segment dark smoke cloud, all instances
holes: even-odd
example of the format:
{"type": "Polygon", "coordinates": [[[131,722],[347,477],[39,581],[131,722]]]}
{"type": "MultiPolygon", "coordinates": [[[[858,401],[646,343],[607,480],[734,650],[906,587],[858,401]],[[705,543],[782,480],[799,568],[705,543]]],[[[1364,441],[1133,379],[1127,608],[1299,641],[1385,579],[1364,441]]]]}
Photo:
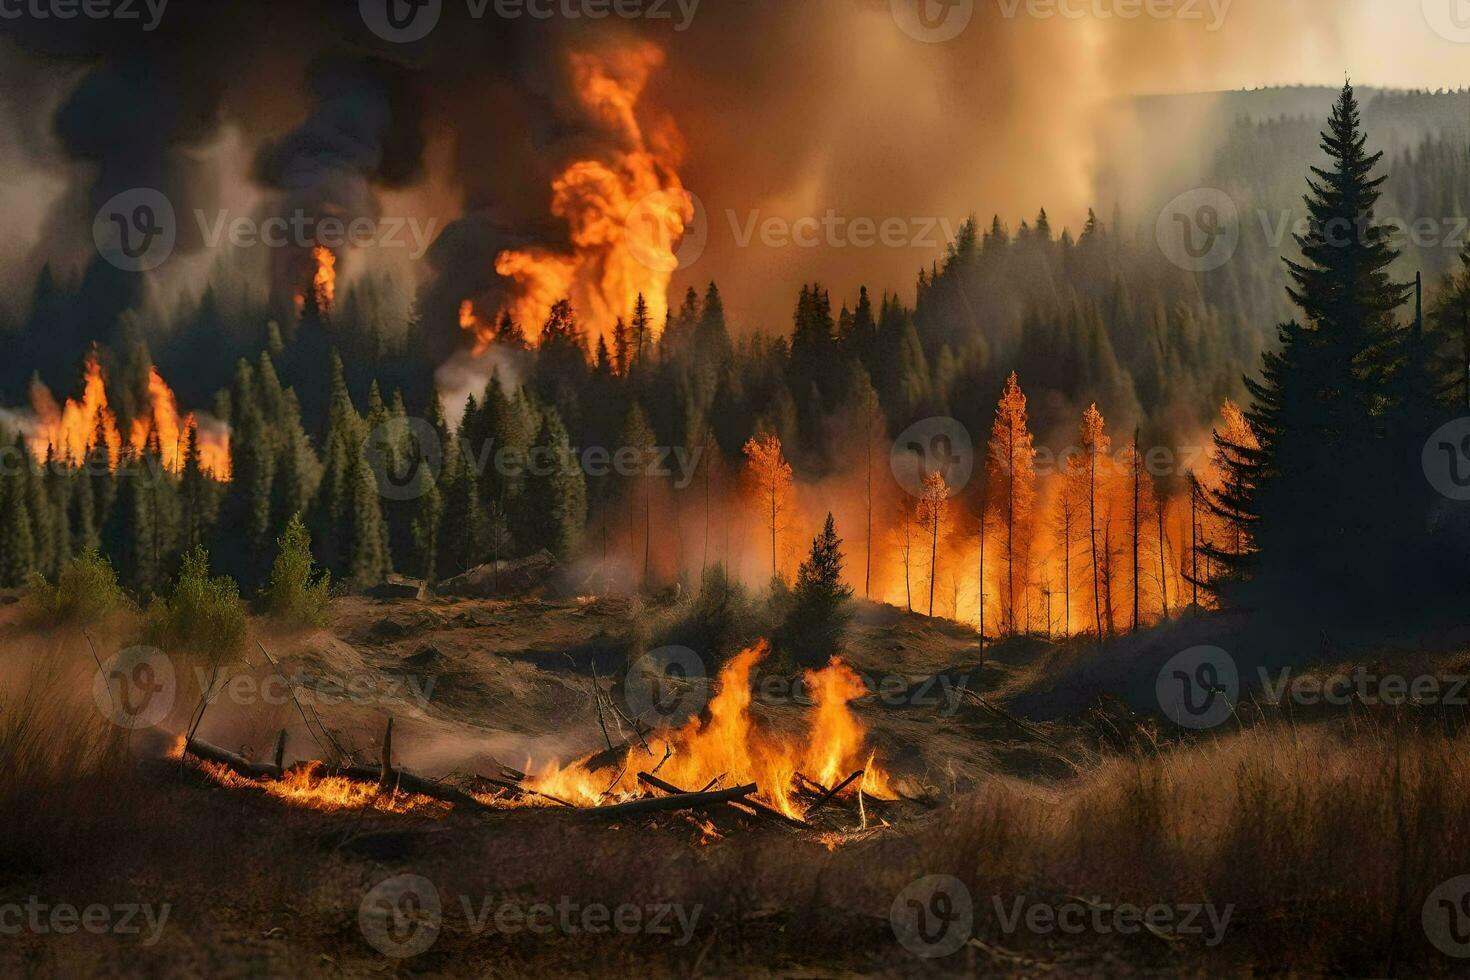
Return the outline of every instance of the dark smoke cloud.
{"type": "MultiPolygon", "coordinates": [[[[566,228],[549,214],[550,181],[570,159],[596,151],[607,136],[583,118],[566,85],[563,53],[644,36],[659,43],[668,55],[644,102],[673,116],[689,144],[682,179],[706,206],[712,233],[704,256],[675,280],[675,289],[717,278],[737,329],[784,328],[798,284],[817,278],[848,298],[860,283],[910,292],[915,271],[943,254],[936,222],[997,211],[1013,223],[1045,204],[1060,224],[1076,225],[1094,194],[1099,107],[1131,92],[1208,86],[1220,73],[1299,58],[1305,46],[1335,43],[1326,0],[1234,5],[1218,33],[1184,22],[1007,18],[1000,3],[976,1],[974,20],[961,36],[946,44],[924,44],[899,30],[887,0],[703,0],[686,31],[675,20],[600,20],[470,19],[466,3],[446,0],[440,26],[416,45],[390,44],[365,29],[355,0],[175,3],[153,33],[116,21],[0,21],[0,73],[13,104],[45,102],[25,93],[55,93],[59,103],[48,132],[13,127],[0,166],[31,165],[56,152],[72,184],[43,225],[39,257],[84,254],[96,206],[119,190],[140,185],[165,189],[182,215],[216,206],[219,175],[197,152],[229,126],[238,129],[273,208],[375,214],[383,190],[412,188],[423,173],[425,140],[451,140],[446,173],[429,175],[460,190],[461,210],[436,214],[444,231],[425,262],[419,300],[425,357],[443,358],[461,342],[455,320],[460,298],[495,294],[494,255],[508,246],[565,246],[566,228]],[[738,246],[730,219],[820,217],[830,210],[842,218],[900,218],[921,239],[905,248],[770,248],[738,246]]],[[[144,277],[92,263],[68,328],[48,333],[67,358],[140,299],[144,277]]],[[[296,266],[276,269],[278,295],[301,275],[296,266]]],[[[181,221],[181,249],[199,247],[193,221],[181,221]]]]}

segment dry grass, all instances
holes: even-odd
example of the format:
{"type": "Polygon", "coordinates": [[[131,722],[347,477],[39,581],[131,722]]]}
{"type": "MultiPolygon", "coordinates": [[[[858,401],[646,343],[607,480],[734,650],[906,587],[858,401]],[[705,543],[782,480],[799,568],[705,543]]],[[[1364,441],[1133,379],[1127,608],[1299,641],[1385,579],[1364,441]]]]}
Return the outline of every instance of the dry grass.
{"type": "Polygon", "coordinates": [[[39,870],[89,861],[124,837],[140,814],[136,775],[129,756],[126,731],[110,724],[79,690],[79,685],[53,663],[35,662],[9,692],[0,692],[0,760],[4,760],[0,789],[0,865],[20,870],[39,870]]]}

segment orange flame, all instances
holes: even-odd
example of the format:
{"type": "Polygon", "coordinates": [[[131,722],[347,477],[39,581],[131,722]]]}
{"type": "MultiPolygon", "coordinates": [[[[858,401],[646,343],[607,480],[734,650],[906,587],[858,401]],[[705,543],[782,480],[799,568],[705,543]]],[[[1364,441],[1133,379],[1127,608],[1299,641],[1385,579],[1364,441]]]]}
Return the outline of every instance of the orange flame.
{"type": "MultiPolygon", "coordinates": [[[[27,442],[37,461],[44,461],[49,450],[57,459],[80,463],[99,435],[107,448],[109,469],[115,469],[125,446],[133,452],[143,452],[151,434],[156,433],[164,467],[175,474],[183,471],[190,429],[198,427],[194,414],[180,414],[175,394],[154,366],[149,369],[146,411],[132,421],[125,444],[106,394],[106,377],[94,351],[88,353],[83,370],[83,393],[80,400],[68,399],[60,406],[49,389],[38,380],[33,381],[30,393],[35,422],[27,442]]],[[[227,431],[199,431],[200,467],[221,480],[229,480],[229,436],[227,431]]]]}
{"type": "Polygon", "coordinates": [[[315,292],[318,308],[324,313],[329,312],[334,304],[336,289],[336,255],[325,246],[317,245],[312,250],[313,257],[316,262],[316,269],[313,279],[312,287],[315,292]]]}
{"type": "MultiPolygon", "coordinates": [[[[893,796],[888,775],[875,764],[875,752],[865,748],[866,730],[850,708],[849,702],[868,693],[858,675],[836,657],[820,670],[806,672],[805,680],[815,702],[805,737],[795,741],[756,726],[751,716],[751,672],[769,651],[764,641],[734,657],[716,678],[716,693],[708,705],[708,719],[692,719],[676,732],[658,732],[648,741],[665,743],[673,752],[657,774],[666,781],[687,790],[698,790],[719,776],[726,785],[756,782],[760,797],[787,816],[801,817],[804,807],[795,794],[799,773],[830,788],[860,768],[865,775],[842,793],[893,796]]],[[[630,757],[625,772],[609,791],[607,774],[586,769],[586,758],[564,768],[553,763],[527,781],[533,788],[584,807],[637,795],[641,788],[637,780],[638,758],[630,757]]],[[[643,753],[641,745],[630,753],[643,753]]]]}
{"type": "MultiPolygon", "coordinates": [[[[568,66],[577,98],[584,111],[611,136],[617,146],[599,158],[574,161],[552,182],[552,214],[567,221],[572,251],[569,255],[543,248],[503,251],[496,257],[496,272],[512,280],[515,288],[505,310],[532,336],[536,335],[555,301],[569,299],[593,337],[610,335],[617,318],[629,319],[640,293],[648,306],[654,332],[666,319],[669,281],[680,264],[673,249],[694,216],[693,202],[675,171],[682,158],[681,139],[670,123],[651,135],[639,121],[638,103],[651,74],[662,65],[664,54],[655,44],[643,42],[609,55],[572,53],[568,66]]],[[[481,349],[490,341],[486,323],[461,317],[461,328],[474,332],[481,349]]]]}

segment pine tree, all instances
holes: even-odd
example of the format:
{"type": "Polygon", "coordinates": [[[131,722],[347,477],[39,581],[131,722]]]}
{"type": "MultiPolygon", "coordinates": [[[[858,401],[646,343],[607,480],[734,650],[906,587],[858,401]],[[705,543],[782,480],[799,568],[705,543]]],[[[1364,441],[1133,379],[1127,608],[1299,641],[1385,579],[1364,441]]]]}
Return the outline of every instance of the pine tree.
{"type": "Polygon", "coordinates": [[[533,465],[528,468],[524,541],[549,550],[559,558],[566,559],[572,555],[580,541],[587,515],[585,476],[569,444],[568,436],[555,409],[550,407],[543,413],[541,427],[533,447],[533,465]]]}
{"type": "MultiPolygon", "coordinates": [[[[420,576],[430,583],[436,580],[439,563],[439,545],[444,507],[441,485],[444,481],[443,458],[438,479],[429,482],[424,492],[412,502],[410,531],[412,542],[406,569],[410,574],[420,576]]],[[[451,450],[447,426],[438,392],[431,392],[424,418],[447,455],[451,450]]]]}
{"type": "Polygon", "coordinates": [[[630,450],[634,457],[634,473],[625,474],[623,493],[627,511],[627,522],[629,537],[629,559],[634,559],[637,551],[642,568],[642,584],[646,587],[650,582],[652,505],[652,477],[650,473],[654,459],[654,448],[656,439],[641,405],[635,400],[629,405],[618,439],[618,448],[630,450]],[[643,530],[641,545],[636,544],[636,527],[641,520],[643,530]]]}
{"type": "Polygon", "coordinates": [[[0,467],[0,587],[17,587],[25,584],[29,576],[37,570],[35,537],[26,490],[26,474],[30,472],[34,462],[22,438],[17,444],[20,450],[19,457],[0,467]]]}
{"type": "Polygon", "coordinates": [[[1373,174],[1382,154],[1368,154],[1353,89],[1345,84],[1321,140],[1332,167],[1314,168],[1306,203],[1310,219],[1307,234],[1297,237],[1304,261],[1286,261],[1293,284],[1287,292],[1304,314],[1305,324],[1292,321],[1279,327],[1279,349],[1264,354],[1260,379],[1246,378],[1253,404],[1245,415],[1258,446],[1237,444],[1217,433],[1216,446],[1226,468],[1223,490],[1201,494],[1206,508],[1227,521],[1254,526],[1251,547],[1239,555],[1216,554],[1226,579],[1259,578],[1268,593],[1278,596],[1283,579],[1320,598],[1372,594],[1379,584],[1356,557],[1363,552],[1390,554],[1376,517],[1388,480],[1395,479],[1400,467],[1385,432],[1384,409],[1394,401],[1393,350],[1400,343],[1394,315],[1407,296],[1407,287],[1392,282],[1386,270],[1398,254],[1388,245],[1388,230],[1374,222],[1373,211],[1384,178],[1373,174]],[[1353,462],[1354,479],[1342,479],[1348,460],[1353,462]]]}
{"type": "Polygon", "coordinates": [[[808,558],[799,566],[795,583],[791,593],[791,608],[783,625],[781,645],[798,664],[811,668],[821,667],[840,651],[845,630],[851,618],[850,601],[854,591],[842,581],[843,566],[842,541],[836,534],[833,516],[829,512],[821,533],[814,538],[808,558]]]}

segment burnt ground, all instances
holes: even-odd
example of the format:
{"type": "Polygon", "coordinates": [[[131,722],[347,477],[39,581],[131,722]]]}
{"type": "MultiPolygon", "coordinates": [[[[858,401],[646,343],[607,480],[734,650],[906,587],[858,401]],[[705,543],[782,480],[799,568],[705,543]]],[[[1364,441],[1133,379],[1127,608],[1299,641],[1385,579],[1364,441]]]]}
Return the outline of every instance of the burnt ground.
{"type": "MultiPolygon", "coordinates": [[[[971,824],[974,793],[995,784],[1045,806],[1103,763],[1177,737],[1146,709],[1157,666],[1185,646],[1211,642],[1241,651],[1241,661],[1354,662],[1451,672],[1469,663],[1461,634],[1379,639],[1359,650],[1293,640],[1257,645],[1248,618],[1191,615],[1108,646],[1027,639],[990,647],[981,666],[978,637],[965,626],[864,604],[850,635],[846,660],[881,690],[854,705],[883,764],[913,800],[887,813],[891,825],[837,838],[768,825],[742,828],[712,842],[687,814],[609,821],[552,807],[476,814],[430,808],[406,814],[291,808],[253,788],[228,788],[164,755],[194,705],[193,665],[181,665],[179,705],[156,730],[129,736],[130,766],[107,781],[36,807],[69,807],[64,829],[0,879],[0,969],[11,975],[237,976],[526,975],[754,976],[921,975],[935,970],[1010,975],[1223,975],[1239,968],[1233,955],[1143,934],[978,941],[943,959],[925,959],[894,939],[894,898],[919,876],[971,866],[986,829],[971,824]],[[404,875],[430,881],[440,906],[431,946],[410,958],[384,955],[360,915],[382,883],[404,875]],[[169,908],[156,937],[139,912],[136,932],[6,928],[5,908],[85,906],[169,908]],[[583,908],[636,909],[644,927],[598,932],[593,921],[539,931],[516,925],[515,914],[541,905],[583,908]],[[956,695],[960,687],[980,693],[998,712],[956,695]]],[[[395,759],[425,775],[451,777],[582,755],[605,746],[591,694],[594,675],[615,692],[635,625],[659,611],[627,600],[372,600],[353,596],[335,602],[331,629],[286,635],[259,621],[252,631],[333,737],[362,760],[373,760],[385,718],[395,718],[395,759]]],[[[199,735],[257,758],[281,726],[291,731],[286,761],[321,755],[294,702],[238,690],[208,707],[199,735]]],[[[8,678],[41,662],[88,677],[90,654],[80,634],[26,631],[0,609],[8,678]]],[[[778,730],[800,732],[805,707],[780,694],[756,697],[756,718],[778,730]]],[[[272,672],[254,642],[236,672],[259,678],[272,672]]],[[[412,914],[398,920],[390,947],[422,926],[412,914]]],[[[123,645],[127,626],[116,626],[103,651],[123,645]]],[[[835,821],[855,831],[858,815],[844,812],[835,821]]]]}

